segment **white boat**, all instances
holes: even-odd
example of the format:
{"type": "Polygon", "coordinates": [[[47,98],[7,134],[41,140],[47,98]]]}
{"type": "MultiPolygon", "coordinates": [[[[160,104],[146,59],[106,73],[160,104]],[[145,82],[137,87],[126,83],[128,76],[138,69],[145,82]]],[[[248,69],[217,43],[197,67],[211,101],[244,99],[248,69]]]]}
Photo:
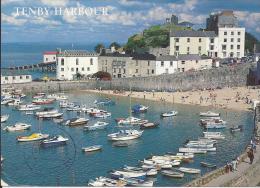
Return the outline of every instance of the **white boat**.
{"type": "Polygon", "coordinates": [[[16,123],[15,125],[11,126],[7,126],[3,129],[10,132],[17,131],[21,131],[29,129],[31,126],[31,125],[24,123],[16,123]]]}
{"type": "Polygon", "coordinates": [[[18,142],[25,142],[36,141],[45,139],[49,137],[49,135],[47,134],[38,133],[34,133],[29,136],[18,136],[17,139],[18,142]]]}
{"type": "Polygon", "coordinates": [[[97,151],[102,149],[102,145],[95,145],[93,146],[88,147],[84,147],[81,149],[85,152],[90,152],[97,151]]]}
{"type": "Polygon", "coordinates": [[[138,105],[134,105],[132,108],[132,113],[141,113],[148,112],[146,111],[150,108],[147,106],[143,106],[145,105],[136,104],[138,105]]]}
{"type": "Polygon", "coordinates": [[[184,173],[177,172],[172,170],[165,170],[161,171],[161,174],[165,176],[176,178],[183,178],[184,177],[184,173]]]}
{"type": "Polygon", "coordinates": [[[124,177],[126,178],[119,178],[122,179],[126,181],[128,186],[141,187],[152,187],[154,182],[151,180],[145,180],[137,178],[128,178],[124,177]]]}
{"type": "Polygon", "coordinates": [[[66,125],[73,126],[87,124],[89,120],[90,119],[82,118],[73,118],[71,119],[66,121],[65,124],[66,125]]]}
{"type": "Polygon", "coordinates": [[[144,177],[146,176],[146,172],[130,172],[118,170],[113,172],[112,171],[111,175],[117,177],[132,178],[144,177]]]}
{"type": "Polygon", "coordinates": [[[67,100],[62,100],[59,104],[60,107],[63,108],[71,108],[75,106],[75,103],[66,101],[67,100]]]}
{"type": "Polygon", "coordinates": [[[9,103],[13,102],[14,99],[12,98],[5,98],[1,100],[1,105],[7,105],[9,103]]]}
{"type": "Polygon", "coordinates": [[[72,107],[67,107],[66,110],[69,111],[81,111],[81,109],[80,105],[75,105],[72,107]]]}
{"type": "Polygon", "coordinates": [[[95,180],[91,180],[88,182],[88,186],[97,187],[119,187],[126,186],[127,183],[123,180],[115,180],[110,178],[104,177],[101,176],[101,177],[96,178],[95,180]]]}
{"type": "Polygon", "coordinates": [[[58,118],[62,116],[64,114],[59,112],[57,113],[52,113],[40,115],[37,117],[42,118],[58,118]]]}
{"type": "Polygon", "coordinates": [[[3,123],[7,121],[9,117],[9,115],[7,114],[5,115],[1,115],[1,123],[3,123]]]}
{"type": "Polygon", "coordinates": [[[34,114],[39,117],[43,116],[48,115],[59,113],[57,109],[51,108],[44,108],[43,111],[39,111],[34,114]]]}
{"type": "Polygon", "coordinates": [[[101,112],[101,110],[95,107],[88,108],[85,106],[83,106],[81,110],[82,111],[89,114],[92,113],[97,113],[101,112]]]}
{"type": "Polygon", "coordinates": [[[93,125],[87,125],[83,127],[87,130],[92,130],[103,129],[109,124],[105,122],[101,122],[99,121],[97,122],[93,125]]]}
{"type": "Polygon", "coordinates": [[[179,113],[176,111],[171,111],[163,113],[162,112],[161,117],[168,117],[175,116],[179,113]]]}
{"type": "Polygon", "coordinates": [[[220,113],[217,113],[209,111],[207,112],[202,112],[201,111],[200,116],[207,117],[219,117],[220,115],[220,113]]]}
{"type": "Polygon", "coordinates": [[[207,153],[207,150],[199,148],[179,148],[179,152],[186,153],[193,153],[197,154],[201,153],[202,154],[207,153]]]}
{"type": "Polygon", "coordinates": [[[207,147],[214,147],[215,143],[208,143],[210,144],[204,143],[198,143],[200,142],[194,143],[190,142],[188,143],[184,146],[189,147],[198,147],[196,148],[204,147],[202,148],[207,147]]]}
{"type": "Polygon", "coordinates": [[[190,159],[194,158],[194,154],[192,153],[176,153],[176,156],[181,156],[185,158],[190,158],[190,159]]]}
{"type": "Polygon", "coordinates": [[[205,119],[200,119],[201,126],[202,125],[204,125],[208,122],[222,122],[223,120],[219,117],[208,117],[205,119]]]}
{"type": "Polygon", "coordinates": [[[38,110],[42,107],[41,106],[33,104],[27,104],[25,105],[20,105],[17,109],[20,111],[31,111],[38,110]]]}
{"type": "Polygon", "coordinates": [[[226,127],[225,123],[226,124],[225,120],[224,122],[218,123],[212,122],[208,122],[205,126],[206,129],[219,129],[226,128],[226,127]]]}
{"type": "Polygon", "coordinates": [[[140,138],[143,132],[144,131],[132,130],[122,130],[116,133],[113,133],[108,135],[108,139],[114,141],[119,141],[130,140],[140,138]]]}
{"type": "Polygon", "coordinates": [[[217,141],[213,139],[203,138],[205,137],[199,137],[198,140],[199,142],[210,143],[217,143],[217,141]]]}
{"type": "Polygon", "coordinates": [[[11,102],[7,103],[8,106],[18,106],[23,103],[22,102],[20,99],[19,99],[15,99],[11,102]]]}
{"type": "Polygon", "coordinates": [[[101,112],[99,113],[95,113],[93,116],[97,118],[106,118],[111,116],[111,113],[106,112],[104,113],[105,112],[101,112]]]}
{"type": "Polygon", "coordinates": [[[45,97],[46,94],[41,92],[38,93],[31,98],[37,99],[45,97]]]}
{"type": "Polygon", "coordinates": [[[60,100],[67,100],[68,98],[69,97],[63,94],[49,94],[51,95],[47,95],[47,98],[51,99],[60,100]]]}
{"type": "Polygon", "coordinates": [[[190,168],[181,167],[179,168],[178,169],[178,170],[184,173],[197,174],[198,174],[202,171],[200,169],[190,168]]]}
{"type": "Polygon", "coordinates": [[[148,123],[148,120],[144,120],[137,118],[133,117],[129,117],[125,119],[123,118],[118,120],[118,125],[140,125],[146,123],[148,123]]]}
{"type": "Polygon", "coordinates": [[[225,139],[225,136],[220,132],[203,132],[204,136],[204,138],[215,139],[225,139]]]}
{"type": "Polygon", "coordinates": [[[66,142],[70,139],[66,138],[62,137],[64,136],[58,135],[51,138],[47,139],[46,139],[41,142],[41,145],[44,147],[57,146],[66,144],[66,142]]]}

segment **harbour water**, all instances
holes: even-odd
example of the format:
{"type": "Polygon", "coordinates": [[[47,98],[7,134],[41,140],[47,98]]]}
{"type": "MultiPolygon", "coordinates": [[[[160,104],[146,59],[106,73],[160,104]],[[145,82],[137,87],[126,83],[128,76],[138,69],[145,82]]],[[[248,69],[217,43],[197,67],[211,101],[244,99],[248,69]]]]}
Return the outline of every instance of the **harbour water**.
{"type": "MultiPolygon", "coordinates": [[[[116,105],[104,107],[104,109],[112,113],[112,117],[103,120],[91,118],[84,114],[79,115],[90,119],[89,125],[97,121],[107,121],[109,125],[106,130],[101,130],[89,132],[84,132],[82,126],[73,128],[57,124],[51,120],[38,121],[33,115],[27,115],[15,110],[11,107],[7,107],[2,105],[1,114],[10,114],[9,120],[5,123],[1,125],[1,129],[7,125],[11,125],[17,122],[22,122],[32,124],[32,129],[22,132],[9,132],[1,131],[1,155],[5,158],[2,168],[2,179],[11,185],[54,186],[58,185],[63,186],[86,186],[89,180],[99,176],[108,176],[109,171],[121,168],[125,165],[137,166],[139,160],[142,160],[152,154],[161,155],[167,152],[177,152],[187,139],[191,139],[195,140],[202,135],[203,130],[199,125],[199,112],[211,110],[221,113],[221,117],[227,122],[227,128],[221,131],[225,134],[227,139],[217,142],[217,151],[214,153],[196,155],[193,163],[181,164],[182,167],[201,168],[203,174],[207,172],[207,169],[201,167],[199,162],[203,161],[216,164],[219,168],[239,155],[250,141],[253,129],[253,114],[249,112],[236,111],[187,105],[175,105],[144,100],[132,99],[132,105],[139,103],[150,106],[148,112],[139,116],[150,121],[156,121],[160,123],[159,128],[145,130],[141,138],[131,141],[131,145],[127,147],[113,147],[112,142],[107,140],[107,134],[115,132],[119,130],[114,119],[120,117],[125,117],[129,116],[129,99],[126,97],[111,98],[116,101],[116,105]],[[41,148],[38,143],[17,143],[16,137],[20,135],[28,135],[39,130],[43,133],[47,133],[51,135],[62,134],[70,139],[67,145],[53,148],[41,148]],[[103,145],[103,151],[87,154],[82,152],[81,148],[92,145],[103,145]],[[160,119],[160,113],[174,109],[180,113],[174,118],[160,119]],[[230,133],[229,128],[235,125],[244,125],[244,131],[233,134],[230,133]]],[[[70,101],[88,105],[89,107],[93,106],[93,101],[104,96],[96,94],[90,94],[86,92],[74,92],[68,93],[70,101]]],[[[197,176],[185,174],[184,179],[174,179],[163,177],[159,172],[156,178],[155,186],[180,186],[197,177],[197,176]]],[[[77,116],[77,113],[63,110],[65,119],[77,116]]],[[[31,100],[31,96],[27,96],[27,101],[31,100]]],[[[59,108],[57,102],[53,106],[59,108]]]]}

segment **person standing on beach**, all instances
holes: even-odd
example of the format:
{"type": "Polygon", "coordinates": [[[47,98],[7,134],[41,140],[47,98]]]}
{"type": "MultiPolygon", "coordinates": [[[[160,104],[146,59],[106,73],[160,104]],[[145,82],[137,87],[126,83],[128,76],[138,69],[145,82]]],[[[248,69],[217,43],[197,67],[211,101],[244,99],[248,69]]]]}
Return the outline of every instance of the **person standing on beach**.
{"type": "Polygon", "coordinates": [[[250,164],[252,164],[254,159],[254,155],[253,150],[251,147],[248,153],[248,156],[250,160],[250,164]]]}

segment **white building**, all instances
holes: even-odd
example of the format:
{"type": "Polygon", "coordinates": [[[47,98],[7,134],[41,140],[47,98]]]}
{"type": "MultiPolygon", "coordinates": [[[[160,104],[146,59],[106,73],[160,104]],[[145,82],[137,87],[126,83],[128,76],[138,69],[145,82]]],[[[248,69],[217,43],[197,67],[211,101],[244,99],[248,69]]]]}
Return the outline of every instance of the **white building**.
{"type": "Polygon", "coordinates": [[[57,79],[62,80],[71,80],[76,79],[78,73],[82,76],[88,76],[98,72],[98,54],[96,53],[92,53],[82,50],[66,50],[64,51],[60,51],[57,55],[57,59],[56,64],[57,62],[56,75],[57,79]]]}
{"type": "Polygon", "coordinates": [[[7,76],[2,76],[1,74],[1,84],[12,84],[23,83],[27,83],[32,82],[32,76],[30,75],[23,75],[7,76]]]}
{"type": "Polygon", "coordinates": [[[43,63],[56,62],[56,59],[57,51],[46,51],[48,52],[44,52],[43,57],[43,63]]]}
{"type": "Polygon", "coordinates": [[[156,75],[165,74],[170,74],[174,73],[178,71],[178,65],[177,60],[175,56],[166,55],[164,56],[160,56],[156,58],[155,66],[154,70],[155,68],[155,73],[156,75]]]}
{"type": "Polygon", "coordinates": [[[227,58],[229,57],[234,58],[232,57],[239,58],[244,57],[245,43],[245,28],[235,27],[224,27],[222,28],[218,28],[218,57],[223,58],[227,58]]]}

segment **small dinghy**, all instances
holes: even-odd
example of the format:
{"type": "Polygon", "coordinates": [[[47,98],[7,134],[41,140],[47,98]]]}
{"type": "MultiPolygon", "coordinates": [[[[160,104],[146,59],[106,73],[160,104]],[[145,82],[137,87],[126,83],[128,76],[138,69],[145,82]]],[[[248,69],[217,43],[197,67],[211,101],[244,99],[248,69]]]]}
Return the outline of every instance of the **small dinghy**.
{"type": "Polygon", "coordinates": [[[66,143],[69,139],[67,138],[65,138],[60,135],[56,136],[55,136],[51,138],[44,140],[41,142],[41,146],[45,147],[56,146],[65,145],[66,143]]]}
{"type": "Polygon", "coordinates": [[[101,129],[105,129],[108,124],[109,123],[103,122],[97,121],[99,122],[97,122],[93,125],[88,125],[84,126],[84,129],[87,130],[94,130],[101,129]]]}
{"type": "Polygon", "coordinates": [[[178,172],[171,170],[162,170],[161,173],[162,175],[175,178],[183,178],[184,177],[184,173],[178,172]]]}
{"type": "Polygon", "coordinates": [[[136,106],[135,104],[132,108],[132,113],[143,113],[147,112],[147,111],[149,107],[147,106],[142,105],[138,104],[136,106]]]}
{"type": "Polygon", "coordinates": [[[102,150],[102,145],[96,145],[88,147],[84,147],[81,149],[85,152],[90,152],[102,150]]]}
{"type": "Polygon", "coordinates": [[[6,122],[8,120],[9,116],[10,115],[1,115],[1,123],[6,122]]]}
{"type": "Polygon", "coordinates": [[[31,125],[23,123],[16,123],[15,125],[11,126],[7,126],[6,125],[5,130],[11,132],[17,131],[21,131],[29,129],[31,126],[31,125]]]}
{"type": "Polygon", "coordinates": [[[141,187],[152,187],[154,182],[150,180],[145,180],[137,178],[119,178],[126,181],[128,186],[141,187]]]}
{"type": "Polygon", "coordinates": [[[201,111],[200,116],[205,117],[219,117],[220,115],[220,113],[217,113],[209,111],[207,112],[202,112],[201,111]]]}
{"type": "Polygon", "coordinates": [[[230,130],[232,133],[240,131],[244,130],[243,129],[243,125],[238,125],[238,126],[230,128],[230,130]]]}
{"type": "Polygon", "coordinates": [[[155,122],[156,123],[149,122],[147,123],[145,123],[140,125],[140,129],[146,129],[153,128],[157,128],[159,125],[159,123],[155,122]]]}
{"type": "Polygon", "coordinates": [[[200,162],[201,166],[209,168],[216,168],[217,166],[216,165],[205,162],[200,162]]]}
{"type": "Polygon", "coordinates": [[[200,169],[190,168],[181,167],[179,168],[178,169],[178,170],[184,173],[197,174],[198,174],[202,171],[200,169]]]}
{"type": "Polygon", "coordinates": [[[166,112],[161,114],[161,117],[170,117],[175,116],[179,113],[176,111],[169,111],[171,112],[166,112]]]}
{"type": "Polygon", "coordinates": [[[65,125],[74,126],[88,124],[86,123],[90,120],[89,119],[81,118],[73,118],[71,119],[66,121],[65,124],[65,125]]]}

